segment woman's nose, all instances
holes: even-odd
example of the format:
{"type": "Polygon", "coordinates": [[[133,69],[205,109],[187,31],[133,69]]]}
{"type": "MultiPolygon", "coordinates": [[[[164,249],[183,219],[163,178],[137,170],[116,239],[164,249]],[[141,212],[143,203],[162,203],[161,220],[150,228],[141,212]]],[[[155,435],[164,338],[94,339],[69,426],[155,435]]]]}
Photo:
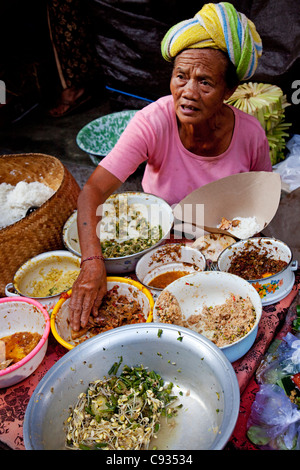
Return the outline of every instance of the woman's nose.
{"type": "Polygon", "coordinates": [[[199,97],[198,82],[195,80],[191,78],[186,83],[183,90],[184,96],[188,97],[190,99],[196,99],[199,97]]]}

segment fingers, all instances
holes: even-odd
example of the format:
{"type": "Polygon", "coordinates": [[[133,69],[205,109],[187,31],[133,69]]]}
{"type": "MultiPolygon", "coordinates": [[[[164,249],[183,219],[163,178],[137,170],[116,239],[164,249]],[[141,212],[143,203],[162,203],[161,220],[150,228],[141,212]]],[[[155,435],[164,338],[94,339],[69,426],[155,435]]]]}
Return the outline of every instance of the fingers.
{"type": "Polygon", "coordinates": [[[106,284],[93,294],[90,292],[83,294],[79,289],[77,290],[73,285],[72,293],[69,305],[70,315],[69,317],[70,321],[71,327],[74,331],[78,331],[80,328],[84,328],[87,324],[91,313],[96,318],[98,315],[99,308],[102,302],[103,298],[107,291],[107,287],[106,284]]]}
{"type": "Polygon", "coordinates": [[[107,292],[107,290],[106,285],[100,289],[96,298],[93,305],[92,312],[92,313],[94,317],[98,317],[99,313],[99,309],[102,302],[103,298],[107,292]]]}
{"type": "Polygon", "coordinates": [[[82,306],[80,316],[80,324],[81,328],[83,328],[87,325],[91,311],[91,305],[93,305],[93,303],[89,297],[85,297],[82,306]]]}
{"type": "Polygon", "coordinates": [[[91,314],[98,316],[98,310],[101,304],[103,298],[106,293],[107,289],[106,271],[105,270],[104,265],[95,262],[90,264],[81,269],[80,273],[72,288],[72,293],[69,305],[70,311],[70,315],[69,317],[72,330],[78,331],[80,328],[84,328],[87,324],[91,314]]]}
{"type": "Polygon", "coordinates": [[[86,313],[87,307],[85,307],[85,313],[83,317],[83,305],[87,305],[87,301],[84,301],[84,296],[80,295],[76,295],[75,291],[73,296],[73,291],[72,289],[72,294],[69,305],[70,315],[69,319],[70,319],[71,328],[75,331],[79,331],[80,327],[85,327],[87,323],[89,317],[90,311],[90,309],[87,315],[86,313]]]}
{"type": "Polygon", "coordinates": [[[75,299],[73,303],[69,305],[70,313],[70,321],[71,327],[74,331],[78,331],[80,328],[84,328],[87,324],[91,313],[91,299],[89,295],[84,297],[80,297],[75,299]]]}

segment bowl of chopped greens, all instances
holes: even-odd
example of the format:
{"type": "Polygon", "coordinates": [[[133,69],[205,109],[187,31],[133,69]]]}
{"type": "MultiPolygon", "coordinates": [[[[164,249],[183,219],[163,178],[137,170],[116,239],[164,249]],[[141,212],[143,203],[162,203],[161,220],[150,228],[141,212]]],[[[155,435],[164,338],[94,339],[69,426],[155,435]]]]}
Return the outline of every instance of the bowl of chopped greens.
{"type": "Polygon", "coordinates": [[[96,449],[101,450],[201,450],[223,449],[234,429],[238,415],[240,398],[238,382],[233,367],[224,354],[212,342],[190,330],[173,325],[142,323],[144,324],[122,326],[91,338],[68,352],[46,373],[36,388],[26,409],[23,430],[25,449],[30,450],[96,449]]]}
{"type": "MultiPolygon", "coordinates": [[[[99,213],[102,217],[99,227],[99,233],[102,251],[105,259],[106,270],[110,274],[120,274],[134,271],[136,265],[139,259],[147,252],[156,247],[168,238],[174,221],[172,209],[168,203],[162,199],[151,194],[140,192],[125,192],[111,195],[99,209],[99,213]]],[[[65,247],[70,251],[78,256],[81,256],[77,226],[77,212],[75,211],[66,222],[63,229],[63,239],[65,247]]]]}

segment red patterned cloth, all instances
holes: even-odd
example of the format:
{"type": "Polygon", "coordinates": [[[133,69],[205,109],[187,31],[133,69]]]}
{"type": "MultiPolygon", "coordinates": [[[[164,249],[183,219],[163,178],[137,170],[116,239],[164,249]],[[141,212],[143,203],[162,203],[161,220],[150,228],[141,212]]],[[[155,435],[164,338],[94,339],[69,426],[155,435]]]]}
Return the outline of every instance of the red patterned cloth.
{"type": "MultiPolygon", "coordinates": [[[[263,314],[259,326],[256,341],[248,353],[242,358],[233,364],[241,390],[241,400],[239,417],[234,431],[226,447],[227,450],[258,450],[247,438],[246,433],[248,419],[258,386],[255,380],[255,372],[268,348],[275,337],[283,337],[291,329],[291,318],[288,311],[299,290],[300,282],[300,270],[296,274],[296,280],[292,292],[283,300],[275,304],[263,308],[263,314]]],[[[15,450],[24,450],[23,431],[23,421],[29,400],[39,382],[46,373],[67,351],[56,340],[50,333],[48,348],[44,359],[36,371],[25,380],[11,387],[0,390],[0,449],[1,444],[15,450]]]]}
{"type": "Polygon", "coordinates": [[[238,419],[233,433],[229,442],[226,447],[227,449],[244,450],[257,450],[258,448],[248,440],[246,435],[248,419],[251,411],[251,406],[255,399],[255,395],[258,391],[259,387],[255,379],[255,373],[263,357],[273,340],[282,338],[291,330],[293,317],[290,308],[292,304],[299,301],[299,294],[296,300],[300,285],[300,272],[298,269],[296,277],[296,281],[292,291],[285,299],[273,305],[267,306],[263,308],[263,314],[259,326],[256,340],[253,346],[247,354],[233,364],[234,369],[237,375],[241,393],[240,409],[238,419]]]}

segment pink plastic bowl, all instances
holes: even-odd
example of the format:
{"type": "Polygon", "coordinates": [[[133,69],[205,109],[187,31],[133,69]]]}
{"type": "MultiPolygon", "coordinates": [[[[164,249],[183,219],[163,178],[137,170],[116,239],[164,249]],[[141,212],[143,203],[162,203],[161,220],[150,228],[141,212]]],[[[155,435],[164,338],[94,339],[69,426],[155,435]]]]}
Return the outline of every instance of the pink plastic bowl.
{"type": "Polygon", "coordinates": [[[23,297],[16,297],[12,298],[0,298],[0,338],[22,331],[36,332],[43,336],[35,348],[24,358],[20,361],[0,371],[0,388],[8,387],[17,383],[26,378],[34,372],[43,360],[47,349],[50,330],[50,320],[49,315],[45,308],[36,300],[23,297]]]}

